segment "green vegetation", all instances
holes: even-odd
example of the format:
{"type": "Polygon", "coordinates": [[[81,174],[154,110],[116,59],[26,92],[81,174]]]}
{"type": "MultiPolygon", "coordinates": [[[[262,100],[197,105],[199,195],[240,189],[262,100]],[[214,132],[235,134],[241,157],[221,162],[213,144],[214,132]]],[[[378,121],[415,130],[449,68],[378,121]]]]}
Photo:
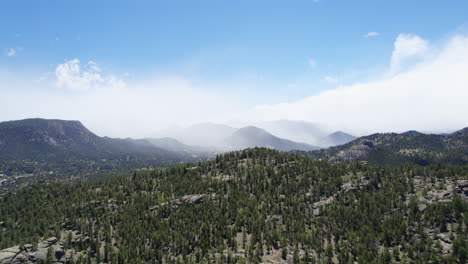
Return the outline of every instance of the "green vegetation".
{"type": "Polygon", "coordinates": [[[316,159],[328,160],[332,162],[345,162],[364,161],[374,165],[397,166],[402,164],[411,163],[417,164],[423,166],[436,163],[463,164],[468,164],[468,127],[449,135],[424,134],[416,132],[410,132],[399,134],[392,133],[376,134],[359,138],[349,143],[339,146],[313,151],[306,154],[310,157],[316,159]]]}
{"type": "Polygon", "coordinates": [[[279,262],[288,260],[294,263],[395,263],[466,263],[468,246],[466,232],[468,222],[466,193],[457,184],[467,179],[468,166],[433,165],[425,167],[407,165],[389,168],[358,163],[332,163],[312,160],[300,155],[258,148],[225,154],[209,162],[183,165],[160,169],[135,171],[124,176],[117,176],[104,180],[73,183],[37,183],[6,194],[0,200],[0,247],[4,248],[25,243],[36,243],[51,236],[62,237],[68,246],[81,254],[77,262],[146,263],[257,263],[263,261],[279,262]],[[77,239],[72,239],[71,231],[80,233],[77,239]]]}

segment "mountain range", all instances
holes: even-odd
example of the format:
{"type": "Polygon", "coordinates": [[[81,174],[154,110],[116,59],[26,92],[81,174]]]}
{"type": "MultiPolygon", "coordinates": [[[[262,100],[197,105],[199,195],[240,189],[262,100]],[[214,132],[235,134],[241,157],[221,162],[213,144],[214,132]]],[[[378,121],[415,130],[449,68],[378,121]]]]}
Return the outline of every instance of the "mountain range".
{"type": "Polygon", "coordinates": [[[171,152],[163,148],[158,148],[146,140],[137,140],[128,138],[124,139],[120,139],[105,137],[100,137],[90,131],[79,121],[49,120],[43,119],[26,119],[24,120],[0,122],[0,159],[29,159],[40,160],[51,159],[56,160],[79,159],[115,159],[133,157],[143,159],[155,159],[166,160],[170,158],[181,159],[180,154],[171,152]]]}
{"type": "MultiPolygon", "coordinates": [[[[4,122],[0,122],[0,161],[20,161],[41,162],[46,165],[55,164],[80,164],[85,167],[93,166],[98,167],[107,166],[112,163],[111,168],[120,167],[157,166],[186,162],[207,160],[218,154],[230,151],[256,147],[264,147],[284,151],[294,151],[303,153],[315,159],[324,159],[334,162],[343,162],[364,161],[373,164],[400,164],[408,162],[425,165],[437,162],[464,164],[468,162],[467,153],[468,145],[467,128],[447,135],[425,134],[414,131],[402,133],[380,133],[358,138],[341,131],[335,132],[321,137],[319,146],[299,142],[279,137],[262,128],[251,126],[235,128],[220,124],[199,124],[180,131],[172,137],[138,139],[101,137],[88,130],[81,122],[37,118],[4,122]],[[332,146],[327,148],[320,148],[320,146],[332,146]]],[[[316,127],[296,121],[280,121],[268,123],[280,127],[289,124],[317,131],[316,127]]],[[[0,166],[0,171],[11,169],[0,166]]],[[[14,166],[19,167],[16,162],[14,166]]]]}
{"type": "Polygon", "coordinates": [[[320,139],[319,146],[323,147],[327,147],[340,145],[345,144],[354,140],[356,137],[341,131],[336,131],[320,139]]]}
{"type": "MultiPolygon", "coordinates": [[[[333,146],[347,143],[356,137],[340,131],[329,132],[321,126],[310,122],[290,120],[275,120],[277,121],[257,122],[244,123],[240,122],[235,123],[235,127],[230,125],[211,123],[203,123],[197,124],[184,128],[177,127],[161,131],[154,134],[155,138],[168,137],[176,139],[184,144],[197,146],[225,148],[227,139],[232,136],[238,130],[249,127],[254,127],[263,130],[276,137],[294,142],[305,144],[301,145],[299,149],[304,150],[309,149],[311,145],[317,148],[333,146]]],[[[254,144],[249,144],[249,146],[259,146],[254,144]]],[[[265,144],[261,145],[260,146],[266,146],[265,144]]]]}
{"type": "Polygon", "coordinates": [[[442,163],[463,164],[468,163],[468,127],[456,132],[445,135],[433,134],[425,134],[415,131],[411,131],[399,134],[395,133],[379,133],[358,138],[346,144],[314,151],[307,153],[312,157],[327,160],[333,162],[344,162],[365,161],[371,164],[382,165],[394,165],[406,163],[413,163],[421,165],[426,165],[438,162],[442,163]]]}
{"type": "Polygon", "coordinates": [[[254,147],[263,147],[280,150],[281,151],[304,150],[313,150],[318,149],[318,147],[303,143],[300,143],[285,139],[277,137],[263,129],[251,126],[241,128],[236,131],[222,142],[224,148],[230,150],[237,150],[254,147]]]}
{"type": "Polygon", "coordinates": [[[208,159],[219,153],[251,147],[267,147],[284,151],[296,150],[309,151],[318,148],[313,146],[284,139],[277,137],[264,130],[254,127],[249,127],[238,129],[224,125],[207,123],[193,126],[175,135],[175,139],[170,137],[137,139],[100,137],[89,130],[79,121],[72,121],[34,118],[30,119],[2,122],[0,124],[0,160],[7,161],[34,161],[49,165],[54,164],[61,164],[65,161],[76,163],[86,163],[88,167],[89,162],[102,164],[110,161],[114,163],[125,164],[125,167],[150,165],[155,166],[185,162],[204,160],[208,159]],[[193,143],[193,146],[180,141],[176,138],[182,138],[189,142],[193,143]]]}
{"type": "Polygon", "coordinates": [[[468,160],[468,127],[447,135],[424,134],[414,131],[402,133],[379,133],[354,139],[341,131],[321,138],[323,143],[352,141],[342,145],[322,149],[279,137],[262,128],[251,126],[228,130],[221,126],[202,125],[195,129],[217,127],[226,133],[217,137],[217,147],[193,146],[172,138],[120,139],[96,136],[78,121],[27,119],[0,123],[0,263],[177,263],[415,263],[466,263],[466,221],[468,182],[466,175],[468,160]],[[432,166],[398,166],[407,163],[432,166]],[[218,151],[230,153],[218,155],[218,151]]]}
{"type": "Polygon", "coordinates": [[[200,146],[211,147],[215,146],[224,139],[228,137],[238,129],[227,125],[211,123],[200,123],[184,128],[178,128],[168,129],[157,133],[152,137],[159,138],[163,138],[168,137],[173,138],[187,145],[200,146]]]}

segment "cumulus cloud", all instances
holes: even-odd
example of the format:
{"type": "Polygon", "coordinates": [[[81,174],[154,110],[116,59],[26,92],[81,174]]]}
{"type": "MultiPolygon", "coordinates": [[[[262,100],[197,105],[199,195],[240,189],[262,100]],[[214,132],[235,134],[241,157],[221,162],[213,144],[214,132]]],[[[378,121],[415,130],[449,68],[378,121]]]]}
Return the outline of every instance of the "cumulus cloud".
{"type": "Polygon", "coordinates": [[[394,48],[391,59],[391,72],[393,73],[397,72],[403,68],[403,65],[412,59],[419,59],[426,55],[429,50],[429,43],[425,40],[418,36],[413,34],[400,34],[397,38],[394,44],[394,48]]]}
{"type": "Polygon", "coordinates": [[[364,37],[366,38],[379,36],[381,34],[377,32],[369,32],[365,34],[364,37]]]}
{"type": "Polygon", "coordinates": [[[103,87],[115,87],[124,86],[125,84],[122,80],[112,75],[107,75],[109,76],[102,75],[102,70],[94,61],[89,61],[85,66],[81,66],[80,61],[76,58],[58,65],[55,70],[56,82],[57,86],[77,91],[86,91],[94,88],[103,87]]]}
{"type": "MultiPolygon", "coordinates": [[[[454,130],[468,126],[468,105],[465,101],[468,97],[468,75],[466,71],[468,67],[468,36],[459,35],[450,39],[443,47],[431,51],[431,59],[427,60],[404,71],[375,81],[340,87],[311,96],[295,102],[270,105],[259,105],[253,110],[245,113],[244,119],[269,120],[283,119],[304,120],[325,124],[334,129],[342,129],[358,134],[375,132],[416,130],[438,132],[454,130]]],[[[429,51],[428,42],[415,35],[400,35],[396,41],[391,62],[392,66],[400,64],[405,58],[415,56],[429,51]]]]}
{"type": "Polygon", "coordinates": [[[16,51],[14,48],[10,48],[7,53],[7,56],[11,57],[16,55],[17,52],[16,51]]]}

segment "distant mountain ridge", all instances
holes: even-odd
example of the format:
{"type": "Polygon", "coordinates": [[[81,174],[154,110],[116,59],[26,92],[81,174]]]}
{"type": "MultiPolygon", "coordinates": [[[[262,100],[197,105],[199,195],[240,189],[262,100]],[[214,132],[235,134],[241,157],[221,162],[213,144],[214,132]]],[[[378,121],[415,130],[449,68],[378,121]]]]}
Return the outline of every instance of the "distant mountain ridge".
{"type": "Polygon", "coordinates": [[[448,135],[425,134],[414,131],[407,132],[399,134],[395,133],[379,133],[358,138],[344,145],[313,151],[309,153],[311,157],[328,160],[334,162],[342,162],[365,161],[371,164],[384,165],[394,165],[403,164],[409,162],[424,165],[439,162],[459,164],[468,164],[468,127],[448,135]]]}
{"type": "Polygon", "coordinates": [[[170,151],[181,153],[185,153],[189,155],[203,157],[207,158],[211,157],[215,154],[217,150],[213,148],[209,148],[203,147],[184,144],[176,139],[168,137],[162,138],[146,138],[146,140],[156,147],[170,151]]]}
{"type": "Polygon", "coordinates": [[[195,124],[186,128],[171,129],[157,133],[151,138],[171,138],[175,139],[180,142],[187,145],[197,146],[210,147],[214,146],[229,136],[237,130],[236,128],[222,124],[210,123],[198,123],[200,124],[195,124]]]}
{"type": "Polygon", "coordinates": [[[297,142],[301,142],[306,143],[311,145],[315,145],[319,146],[321,142],[321,139],[327,136],[327,132],[318,125],[317,124],[305,121],[289,120],[278,120],[272,121],[254,123],[250,125],[255,126],[261,128],[278,137],[286,139],[297,142]]]}
{"type": "Polygon", "coordinates": [[[276,136],[261,128],[250,126],[238,129],[223,125],[209,124],[194,126],[200,133],[210,128],[221,129],[221,135],[213,136],[219,145],[215,147],[202,147],[185,144],[173,138],[145,139],[121,139],[98,136],[89,130],[79,121],[70,121],[36,118],[14,121],[0,122],[0,160],[34,160],[46,162],[75,161],[87,161],[120,160],[124,163],[131,163],[137,165],[151,164],[160,165],[208,159],[218,153],[255,147],[264,147],[284,151],[306,151],[309,156],[319,159],[324,159],[334,162],[343,162],[364,161],[374,164],[400,164],[408,162],[424,165],[436,162],[442,162],[464,164],[468,162],[468,127],[448,135],[425,134],[414,131],[409,131],[401,134],[391,133],[375,134],[355,139],[350,135],[339,131],[322,138],[322,144],[334,145],[345,143],[341,145],[319,150],[317,146],[293,141],[276,136]]]}
{"type": "Polygon", "coordinates": [[[341,131],[337,131],[333,133],[332,133],[325,137],[320,141],[320,146],[322,147],[326,147],[342,145],[352,141],[357,138],[356,137],[341,131]]]}
{"type": "Polygon", "coordinates": [[[106,137],[100,137],[91,132],[78,121],[70,121],[50,119],[42,119],[37,118],[23,120],[0,122],[0,159],[8,159],[19,160],[23,159],[40,160],[52,160],[56,161],[72,159],[87,160],[112,159],[127,159],[130,157],[142,160],[152,160],[164,163],[170,160],[186,160],[184,156],[155,146],[146,140],[124,139],[117,139],[106,137]]]}
{"type": "Polygon", "coordinates": [[[254,147],[264,147],[278,150],[282,151],[301,150],[306,151],[318,149],[318,147],[303,143],[300,143],[285,139],[281,138],[275,136],[263,129],[257,127],[251,126],[241,128],[235,132],[230,136],[223,141],[223,144],[229,149],[233,150],[237,150],[254,147]]]}
{"type": "MultiPolygon", "coordinates": [[[[320,126],[311,122],[292,120],[275,120],[277,121],[255,122],[250,122],[246,123],[238,122],[235,127],[223,124],[209,123],[203,123],[197,124],[184,128],[175,127],[171,129],[164,130],[154,134],[153,138],[169,137],[173,138],[186,145],[192,145],[217,149],[222,151],[226,149],[221,145],[225,145],[224,141],[239,130],[248,127],[255,127],[263,130],[276,137],[294,142],[321,147],[326,147],[339,145],[347,143],[356,138],[344,132],[337,131],[330,134],[320,126]]],[[[309,149],[303,147],[300,149],[309,149]]]]}
{"type": "Polygon", "coordinates": [[[254,127],[247,127],[238,129],[223,125],[206,123],[195,125],[178,136],[191,133],[195,142],[198,140],[202,142],[212,140],[217,146],[212,147],[188,145],[176,139],[167,137],[161,138],[134,139],[128,138],[123,139],[98,136],[89,130],[79,121],[69,121],[65,120],[32,118],[21,120],[0,122],[0,160],[20,160],[41,161],[45,164],[67,161],[91,161],[120,160],[124,163],[132,161],[136,165],[152,164],[159,165],[207,159],[218,153],[252,147],[266,147],[284,151],[298,150],[309,151],[318,148],[308,144],[300,143],[277,137],[262,129],[254,127]]]}

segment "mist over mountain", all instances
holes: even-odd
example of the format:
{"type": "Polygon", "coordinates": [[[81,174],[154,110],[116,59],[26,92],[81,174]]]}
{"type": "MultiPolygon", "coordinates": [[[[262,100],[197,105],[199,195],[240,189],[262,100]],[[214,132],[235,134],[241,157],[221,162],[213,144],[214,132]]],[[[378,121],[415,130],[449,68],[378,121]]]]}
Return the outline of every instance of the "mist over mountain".
{"type": "MultiPolygon", "coordinates": [[[[466,128],[447,135],[425,134],[415,131],[408,131],[400,134],[392,133],[375,134],[357,138],[344,132],[338,131],[321,138],[319,146],[294,141],[280,137],[262,128],[250,126],[237,129],[226,125],[208,123],[195,125],[175,132],[174,137],[135,139],[128,138],[122,139],[97,136],[78,121],[69,121],[39,118],[4,122],[0,122],[0,160],[25,160],[48,161],[82,160],[97,161],[107,160],[138,161],[137,164],[146,163],[157,165],[211,158],[220,153],[254,147],[264,147],[284,151],[310,151],[311,156],[334,161],[352,161],[363,160],[379,164],[401,163],[407,161],[419,164],[427,164],[439,161],[443,162],[464,163],[467,159],[467,149],[466,128]],[[192,145],[179,141],[178,137],[188,142],[199,143],[192,145]],[[318,150],[320,147],[331,147],[318,150]]],[[[302,127],[301,133],[308,131],[316,132],[315,137],[323,132],[315,126],[307,123],[282,121],[268,123],[271,127],[283,131],[288,131],[287,125],[292,124],[291,133],[295,128],[302,127]]]]}
{"type": "Polygon", "coordinates": [[[309,122],[305,121],[287,120],[278,120],[274,121],[261,122],[253,123],[253,125],[263,129],[271,133],[276,136],[294,141],[307,143],[313,145],[320,145],[320,139],[327,135],[327,130],[319,125],[309,122]]]}
{"type": "Polygon", "coordinates": [[[274,120],[276,121],[256,122],[234,122],[230,125],[210,123],[203,123],[197,124],[184,128],[178,128],[176,127],[164,130],[154,134],[153,137],[172,137],[183,143],[190,145],[195,145],[207,147],[218,147],[223,148],[223,141],[239,129],[247,127],[256,127],[264,130],[276,137],[296,142],[304,143],[315,146],[324,147],[334,146],[347,143],[356,137],[340,131],[334,132],[329,130],[325,126],[304,121],[292,120],[274,120]]]}
{"type": "Polygon", "coordinates": [[[85,169],[98,168],[112,169],[117,168],[129,168],[143,166],[158,166],[184,162],[197,161],[209,159],[218,154],[228,151],[252,147],[266,147],[283,151],[299,150],[306,151],[317,149],[317,147],[277,137],[262,129],[254,127],[249,127],[238,129],[226,125],[209,123],[199,124],[174,132],[174,137],[150,138],[141,139],[100,137],[89,130],[79,121],[68,121],[64,120],[35,118],[23,120],[0,122],[0,160],[6,161],[0,164],[0,172],[6,172],[10,174],[28,172],[26,173],[41,174],[47,171],[64,172],[80,171],[85,169]],[[183,142],[175,138],[181,138],[183,142]],[[184,142],[192,142],[192,145],[184,142]]]}
{"type": "Polygon", "coordinates": [[[183,143],[188,145],[201,146],[215,146],[223,140],[229,136],[237,130],[237,128],[222,124],[210,123],[200,123],[184,128],[172,128],[164,130],[154,134],[154,138],[163,137],[171,137],[183,143]]]}
{"type": "Polygon", "coordinates": [[[176,152],[155,146],[148,141],[143,139],[121,139],[105,137],[99,137],[85,127],[78,121],[71,121],[35,118],[37,119],[30,119],[2,122],[0,124],[0,159],[5,160],[33,160],[53,162],[58,162],[68,160],[100,160],[107,159],[124,160],[128,161],[132,160],[147,161],[156,164],[166,164],[172,162],[190,160],[190,157],[180,152],[176,152]]]}
{"type": "Polygon", "coordinates": [[[146,138],[151,144],[159,148],[174,152],[185,153],[191,155],[195,157],[204,157],[208,158],[213,156],[217,151],[217,149],[208,147],[194,146],[185,144],[173,138],[167,137],[162,138],[146,138]]]}
{"type": "MultiPolygon", "coordinates": [[[[186,254],[191,259],[212,258],[197,252],[216,252],[219,247],[235,255],[233,263],[247,263],[244,252],[251,250],[250,244],[238,243],[236,239],[255,234],[270,240],[255,239],[259,249],[270,247],[269,253],[260,254],[254,262],[292,263],[299,258],[297,244],[305,236],[322,239],[307,246],[314,250],[302,249],[303,258],[324,259],[317,252],[323,249],[323,244],[333,245],[332,234],[345,234],[349,237],[372,238],[367,243],[341,239],[342,252],[360,242],[359,251],[353,250],[355,256],[369,256],[365,263],[373,263],[380,255],[366,253],[368,243],[376,243],[375,252],[381,247],[415,258],[409,246],[414,241],[405,238],[420,226],[432,245],[438,243],[444,246],[420,247],[435,252],[430,258],[464,258],[452,253],[465,243],[463,226],[450,235],[449,223],[460,227],[465,220],[456,216],[465,212],[468,190],[465,171],[468,160],[468,127],[449,135],[433,135],[416,132],[375,134],[357,138],[343,132],[335,132],[322,138],[323,145],[351,141],[343,145],[321,149],[315,146],[278,137],[260,127],[248,126],[237,129],[219,125],[194,126],[194,130],[210,132],[209,128],[219,129],[224,137],[214,135],[216,147],[210,148],[185,144],[173,138],[119,139],[97,136],[77,121],[27,119],[0,123],[0,203],[3,213],[0,217],[3,238],[0,243],[0,263],[21,263],[20,259],[44,260],[49,254],[58,261],[79,260],[84,251],[92,264],[111,259],[123,259],[122,263],[137,263],[142,257],[134,252],[136,247],[143,252],[149,244],[136,242],[133,233],[143,234],[145,241],[161,241],[150,246],[159,253],[148,253],[143,260],[150,262],[155,259],[179,259],[179,253],[189,242],[194,249],[186,254]],[[207,239],[201,244],[194,238],[210,236],[221,239],[217,242],[207,239]],[[437,223],[433,222],[434,211],[443,208],[437,223]],[[275,219],[263,229],[252,223],[269,223],[270,219],[275,219]],[[304,232],[291,231],[293,226],[303,227],[304,232]],[[222,221],[212,215],[223,215],[223,209],[227,212],[222,221]],[[223,234],[228,234],[229,245],[224,245],[223,234]],[[395,244],[386,244],[388,239],[399,238],[395,244]],[[100,230],[117,230],[107,232],[104,241],[100,230]],[[328,230],[328,222],[340,229],[328,230]],[[173,241],[168,238],[174,234],[179,238],[173,241]],[[393,230],[394,225],[399,225],[398,231],[393,230]],[[289,245],[280,242],[292,240],[289,245]],[[241,228],[233,228],[233,223],[241,228]],[[36,228],[38,221],[41,229],[36,228]]],[[[335,253],[329,245],[327,258],[331,260],[335,253]]],[[[199,133],[198,142],[208,140],[199,133]]]]}
{"type": "Polygon", "coordinates": [[[0,165],[0,264],[258,264],[262,263],[295,264],[463,264],[468,261],[468,1],[339,1],[317,0],[285,1],[114,1],[110,0],[50,1],[9,1],[0,2],[0,165]]]}
{"type": "Polygon", "coordinates": [[[357,138],[354,136],[341,131],[337,131],[332,133],[321,139],[319,145],[322,147],[327,147],[341,145],[345,144],[357,138]]]}
{"type": "Polygon", "coordinates": [[[222,142],[222,146],[230,150],[237,150],[254,147],[263,147],[280,150],[280,151],[303,150],[305,151],[318,149],[318,147],[303,143],[300,143],[285,139],[281,138],[275,136],[263,129],[251,126],[241,128],[235,132],[227,138],[222,142]]]}

